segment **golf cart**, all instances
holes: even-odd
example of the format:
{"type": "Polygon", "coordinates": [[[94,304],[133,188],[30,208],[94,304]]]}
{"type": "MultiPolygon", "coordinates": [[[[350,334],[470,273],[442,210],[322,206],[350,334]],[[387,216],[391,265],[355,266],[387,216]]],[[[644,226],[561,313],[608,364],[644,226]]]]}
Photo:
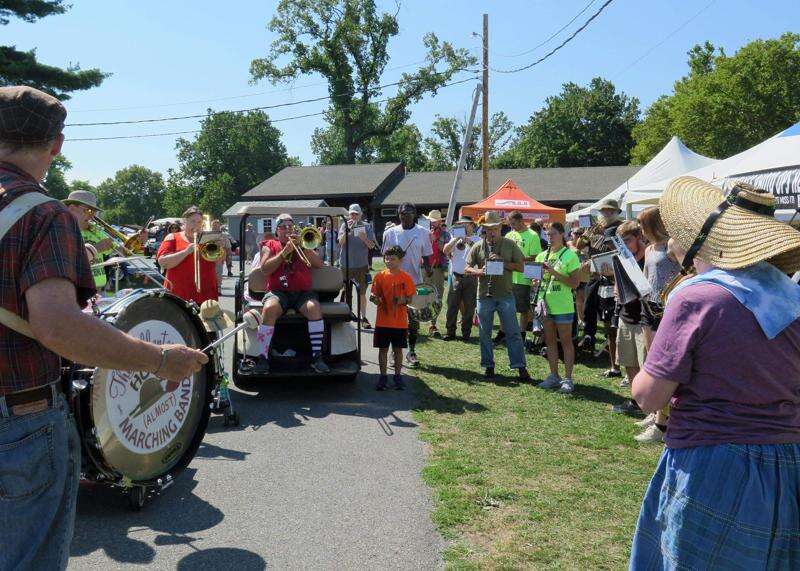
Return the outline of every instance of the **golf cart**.
{"type": "MultiPolygon", "coordinates": [[[[337,301],[344,284],[350,281],[349,272],[327,264],[320,268],[312,270],[312,289],[319,297],[324,322],[323,359],[330,368],[329,373],[318,373],[311,368],[311,349],[308,337],[306,318],[293,310],[287,311],[276,323],[269,354],[269,374],[244,373],[239,366],[244,358],[258,358],[259,348],[255,330],[245,328],[236,335],[233,353],[233,382],[239,386],[265,380],[318,376],[330,377],[342,381],[354,381],[361,369],[361,328],[353,298],[360,304],[357,281],[351,281],[357,292],[347,296],[346,302],[337,301]]],[[[235,317],[237,325],[243,321],[243,313],[251,309],[261,311],[266,293],[266,278],[258,267],[247,270],[245,256],[239,256],[239,275],[235,288],[235,317]]],[[[321,218],[330,219],[331,227],[335,227],[335,217],[347,217],[347,209],[332,207],[302,208],[283,208],[249,205],[239,209],[237,215],[241,217],[240,230],[240,243],[244,243],[248,218],[274,218],[285,212],[295,217],[309,218],[315,221],[321,218]]],[[[324,246],[330,249],[328,260],[333,259],[333,242],[324,246]]],[[[351,239],[346,226],[346,240],[351,239]]],[[[345,245],[343,256],[348,251],[345,245]]]]}

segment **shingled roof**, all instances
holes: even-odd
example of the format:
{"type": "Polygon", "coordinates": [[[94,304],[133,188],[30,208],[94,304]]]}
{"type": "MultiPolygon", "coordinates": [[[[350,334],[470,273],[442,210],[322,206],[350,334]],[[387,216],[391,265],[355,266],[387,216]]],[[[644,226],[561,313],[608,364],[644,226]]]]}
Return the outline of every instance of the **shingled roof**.
{"type": "Polygon", "coordinates": [[[295,199],[337,197],[371,197],[376,193],[384,192],[402,177],[405,170],[401,162],[375,164],[287,167],[277,173],[242,195],[245,200],[295,199]]]}
{"type": "MultiPolygon", "coordinates": [[[[642,166],[612,166],[602,167],[538,168],[534,169],[493,169],[489,171],[489,193],[493,192],[508,179],[512,180],[530,196],[542,202],[551,203],[580,201],[591,202],[603,197],[612,189],[616,188],[639,170],[642,166]]],[[[396,206],[404,202],[411,202],[418,206],[436,206],[448,203],[455,171],[409,172],[397,185],[375,196],[373,206],[396,206]]],[[[474,203],[482,199],[482,171],[468,171],[463,174],[459,187],[458,204],[474,203]]]]}

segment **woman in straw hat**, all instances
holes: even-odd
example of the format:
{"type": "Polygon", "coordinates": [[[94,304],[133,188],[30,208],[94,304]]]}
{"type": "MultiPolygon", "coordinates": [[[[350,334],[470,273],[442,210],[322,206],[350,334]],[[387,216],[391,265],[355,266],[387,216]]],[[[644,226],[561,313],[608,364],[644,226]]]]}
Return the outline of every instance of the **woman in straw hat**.
{"type": "Polygon", "coordinates": [[[660,200],[661,214],[670,237],[670,246],[685,269],[693,265],[698,273],[673,289],[644,367],[633,382],[632,394],[645,411],[656,411],[671,402],[671,414],[665,438],[666,447],[644,499],[632,547],[630,569],[787,569],[800,567],[800,320],[800,288],[785,275],[800,270],[800,233],[774,219],[774,196],[737,183],[726,199],[717,187],[691,177],[680,177],[671,183],[660,200]]]}

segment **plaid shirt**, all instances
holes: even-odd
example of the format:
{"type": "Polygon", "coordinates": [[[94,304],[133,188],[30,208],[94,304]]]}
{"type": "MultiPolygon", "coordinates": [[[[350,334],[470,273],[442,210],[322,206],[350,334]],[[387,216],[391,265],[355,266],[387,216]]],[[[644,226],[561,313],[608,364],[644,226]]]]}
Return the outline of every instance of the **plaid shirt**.
{"type": "MultiPolygon", "coordinates": [[[[0,307],[28,319],[28,310],[24,295],[27,289],[41,281],[51,278],[64,278],[75,284],[78,304],[83,307],[95,292],[91,270],[79,228],[74,218],[60,202],[48,202],[34,208],[15,224],[0,242],[0,307]]],[[[60,375],[60,357],[37,342],[0,325],[0,396],[58,381],[60,375]]],[[[45,192],[43,187],[27,174],[12,165],[0,162],[0,211],[16,197],[29,192],[45,192]]]]}

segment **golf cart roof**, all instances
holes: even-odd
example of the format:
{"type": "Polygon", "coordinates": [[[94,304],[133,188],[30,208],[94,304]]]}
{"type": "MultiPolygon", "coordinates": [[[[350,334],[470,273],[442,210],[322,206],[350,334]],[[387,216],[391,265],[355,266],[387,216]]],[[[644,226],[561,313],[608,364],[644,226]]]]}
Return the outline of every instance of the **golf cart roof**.
{"type": "Polygon", "coordinates": [[[348,210],[342,207],[273,207],[253,205],[248,205],[240,208],[235,215],[240,216],[248,215],[253,216],[276,216],[285,213],[301,216],[342,216],[346,217],[348,214],[348,210]]]}

